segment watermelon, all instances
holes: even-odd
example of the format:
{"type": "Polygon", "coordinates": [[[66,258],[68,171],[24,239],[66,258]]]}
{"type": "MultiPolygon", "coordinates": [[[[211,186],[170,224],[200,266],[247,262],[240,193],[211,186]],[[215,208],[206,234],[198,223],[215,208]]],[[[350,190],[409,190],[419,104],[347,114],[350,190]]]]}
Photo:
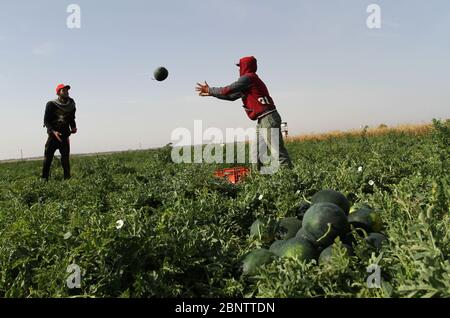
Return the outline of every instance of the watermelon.
{"type": "Polygon", "coordinates": [[[275,238],[277,226],[277,222],[275,220],[271,219],[267,221],[263,221],[258,219],[251,225],[250,230],[250,238],[260,240],[264,242],[272,242],[275,238]]]}
{"type": "Polygon", "coordinates": [[[365,207],[363,207],[353,212],[348,215],[348,220],[349,224],[356,228],[361,228],[368,232],[377,232],[381,231],[383,226],[380,214],[372,209],[365,207]]]}
{"type": "Polygon", "coordinates": [[[378,233],[370,233],[365,239],[368,244],[373,247],[377,249],[380,249],[382,246],[383,242],[387,241],[387,237],[382,234],[378,233]]]}
{"type": "Polygon", "coordinates": [[[169,74],[168,75],[168,70],[164,67],[160,66],[162,67],[158,67],[154,72],[154,78],[158,81],[163,81],[167,78],[169,74]]]}
{"type": "Polygon", "coordinates": [[[270,249],[269,250],[275,254],[278,254],[279,249],[285,242],[285,240],[278,240],[274,241],[270,247],[270,249]]]}
{"type": "Polygon", "coordinates": [[[295,237],[289,239],[285,241],[277,247],[274,251],[277,256],[285,258],[300,258],[298,259],[309,261],[317,258],[317,250],[312,243],[304,239],[295,237]]]}
{"type": "Polygon", "coordinates": [[[341,193],[334,190],[328,189],[324,190],[322,190],[313,195],[313,196],[311,200],[313,204],[315,203],[319,203],[324,202],[333,203],[340,207],[347,216],[349,213],[350,208],[350,204],[346,196],[341,193]]]}
{"type": "Polygon", "coordinates": [[[289,217],[281,219],[278,223],[277,229],[277,233],[276,238],[281,239],[285,240],[294,237],[301,227],[302,225],[302,221],[301,221],[296,217],[289,217]]]}
{"type": "Polygon", "coordinates": [[[312,205],[305,214],[302,224],[306,236],[310,237],[315,245],[320,248],[324,248],[327,247],[333,243],[336,237],[345,235],[349,230],[349,226],[346,215],[340,207],[332,203],[324,202],[320,202],[312,205]]]}
{"type": "MultiPolygon", "coordinates": [[[[323,264],[328,262],[331,260],[333,253],[335,253],[337,246],[336,244],[333,244],[322,251],[319,257],[319,264],[323,264]]],[[[353,254],[352,248],[349,245],[345,244],[340,245],[345,249],[345,252],[347,256],[352,256],[353,254]]]]}
{"type": "Polygon", "coordinates": [[[242,262],[242,269],[244,275],[251,275],[255,274],[260,267],[273,261],[274,258],[276,257],[275,254],[266,249],[258,249],[251,252],[245,256],[242,262]]]}
{"type": "Polygon", "coordinates": [[[312,235],[305,231],[305,229],[303,227],[297,232],[296,237],[297,238],[301,238],[310,241],[312,243],[316,242],[315,241],[314,237],[312,237],[312,235]]]}
{"type": "Polygon", "coordinates": [[[350,214],[360,209],[365,208],[363,209],[368,209],[373,210],[372,207],[371,207],[366,203],[362,203],[358,202],[360,203],[356,203],[351,207],[349,212],[350,214]]]}

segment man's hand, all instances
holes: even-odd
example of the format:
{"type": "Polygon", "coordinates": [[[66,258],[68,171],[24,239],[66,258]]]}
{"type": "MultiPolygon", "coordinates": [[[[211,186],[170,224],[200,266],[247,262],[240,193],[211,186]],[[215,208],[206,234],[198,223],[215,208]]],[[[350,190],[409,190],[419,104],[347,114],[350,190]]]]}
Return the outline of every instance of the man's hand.
{"type": "Polygon", "coordinates": [[[72,128],[71,131],[72,134],[76,134],[77,132],[77,128],[75,127],[76,128],[72,128]]]}
{"type": "Polygon", "coordinates": [[[60,132],[54,131],[52,132],[56,139],[60,142],[62,142],[61,136],[62,134],[60,132]]]}
{"type": "Polygon", "coordinates": [[[203,84],[197,83],[197,87],[195,88],[198,93],[199,91],[199,96],[211,96],[209,92],[209,86],[206,80],[204,86],[203,84]]]}

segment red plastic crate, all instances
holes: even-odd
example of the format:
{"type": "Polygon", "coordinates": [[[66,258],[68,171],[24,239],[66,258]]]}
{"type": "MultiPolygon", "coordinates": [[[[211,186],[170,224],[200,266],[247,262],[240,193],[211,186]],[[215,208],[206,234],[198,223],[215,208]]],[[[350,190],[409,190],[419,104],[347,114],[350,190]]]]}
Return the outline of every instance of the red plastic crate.
{"type": "Polygon", "coordinates": [[[227,178],[229,182],[235,184],[240,181],[242,180],[242,178],[250,172],[250,169],[245,167],[236,167],[234,168],[228,168],[219,170],[215,172],[215,176],[225,178],[227,178]]]}

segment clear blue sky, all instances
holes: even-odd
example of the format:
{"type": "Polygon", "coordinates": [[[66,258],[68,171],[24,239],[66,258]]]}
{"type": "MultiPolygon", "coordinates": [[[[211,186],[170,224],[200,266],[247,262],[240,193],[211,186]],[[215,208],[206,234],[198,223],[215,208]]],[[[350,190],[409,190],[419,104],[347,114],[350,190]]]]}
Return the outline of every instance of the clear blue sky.
{"type": "Polygon", "coordinates": [[[239,100],[233,103],[197,96],[194,90],[195,82],[206,80],[213,86],[229,84],[238,77],[238,69],[232,64],[242,56],[255,55],[259,62],[259,75],[266,83],[283,119],[288,122],[291,134],[356,128],[366,125],[428,122],[433,118],[449,118],[450,103],[450,0],[420,1],[416,0],[376,1],[354,0],[295,0],[289,1],[261,0],[165,1],[47,0],[29,1],[2,1],[0,8],[0,159],[18,158],[22,148],[25,157],[42,155],[46,136],[42,121],[46,102],[54,98],[54,87],[60,82],[72,85],[71,95],[77,101],[77,120],[79,133],[72,138],[72,153],[143,148],[159,146],[170,142],[171,131],[177,127],[193,128],[194,119],[204,119],[204,127],[252,127],[256,124],[247,119],[239,100]],[[382,29],[368,30],[366,7],[372,3],[380,4],[382,11],[382,29]],[[81,6],[81,29],[66,28],[67,6],[72,2],[81,6]],[[151,80],[152,71],[161,64],[170,70],[170,77],[162,83],[151,80]]]}

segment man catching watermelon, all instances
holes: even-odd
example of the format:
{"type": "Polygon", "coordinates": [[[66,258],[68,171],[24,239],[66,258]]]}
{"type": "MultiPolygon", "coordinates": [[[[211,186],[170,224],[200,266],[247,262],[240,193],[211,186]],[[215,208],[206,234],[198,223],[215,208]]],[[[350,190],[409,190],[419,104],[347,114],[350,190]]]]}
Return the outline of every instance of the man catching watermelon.
{"type": "Polygon", "coordinates": [[[44,118],[44,127],[47,127],[48,140],[45,145],[44,160],[42,175],[43,179],[48,180],[50,172],[50,168],[52,163],[55,151],[59,150],[61,157],[61,162],[64,172],[64,179],[68,179],[71,178],[69,157],[70,153],[70,143],[69,138],[71,134],[75,134],[77,131],[75,120],[76,105],[73,99],[69,97],[69,92],[70,86],[62,84],[59,84],[56,89],[57,99],[48,102],[46,106],[44,118]]]}
{"type": "Polygon", "coordinates": [[[226,87],[210,87],[205,80],[205,84],[197,83],[196,91],[202,96],[212,96],[223,100],[234,101],[242,97],[244,110],[250,119],[257,122],[257,161],[255,167],[259,172],[263,165],[262,163],[263,151],[270,149],[272,157],[278,157],[280,166],[292,168],[292,163],[284,144],[281,132],[281,125],[282,121],[280,116],[264,82],[260,79],[256,73],[257,69],[257,61],[255,57],[249,56],[241,59],[237,65],[240,69],[240,77],[237,81],[226,87]],[[278,148],[275,143],[272,139],[274,130],[278,136],[278,148]]]}

